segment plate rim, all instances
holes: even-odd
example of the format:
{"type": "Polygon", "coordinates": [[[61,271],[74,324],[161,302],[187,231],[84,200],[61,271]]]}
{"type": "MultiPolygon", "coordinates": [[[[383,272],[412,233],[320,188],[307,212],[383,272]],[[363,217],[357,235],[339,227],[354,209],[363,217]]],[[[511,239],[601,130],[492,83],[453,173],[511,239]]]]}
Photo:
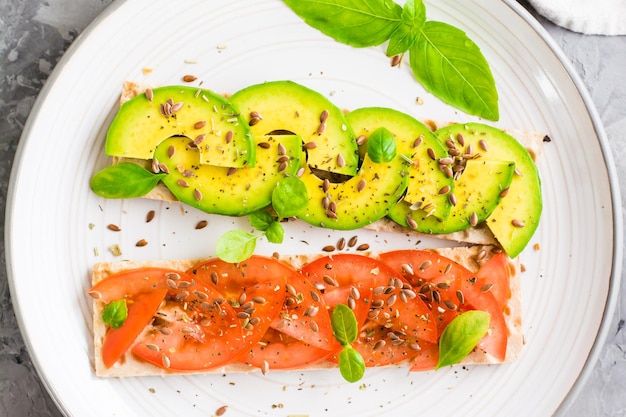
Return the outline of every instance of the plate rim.
{"type": "Polygon", "coordinates": [[[503,0],[506,4],[522,18],[542,39],[558,59],[576,88],[588,112],[598,139],[608,176],[611,193],[611,212],[613,219],[613,251],[611,271],[606,302],[599,327],[594,342],[580,373],[566,396],[561,402],[554,415],[563,415],[573,403],[589,378],[606,342],[619,297],[623,259],[623,220],[621,214],[622,205],[618,177],[614,160],[608,139],[603,124],[589,93],[580,76],[575,70],[572,63],[541,23],[516,0],[503,0]]]}
{"type": "MultiPolygon", "coordinates": [[[[505,0],[502,2],[518,15],[541,39],[555,56],[569,76],[579,95],[588,113],[598,140],[609,182],[613,228],[613,247],[611,271],[605,305],[593,344],[579,374],[568,392],[555,411],[555,415],[563,415],[573,403],[589,378],[606,342],[619,297],[623,256],[623,220],[621,214],[621,196],[615,163],[604,127],[596,108],[586,87],[570,61],[549,33],[535,17],[516,0],[505,0]]],[[[46,101],[64,67],[70,62],[75,54],[105,20],[122,8],[130,0],[117,0],[106,6],[87,26],[70,45],[54,68],[35,100],[21,134],[13,161],[7,191],[4,240],[5,246],[5,261],[9,291],[15,316],[23,341],[40,382],[50,395],[51,400],[64,415],[69,415],[70,411],[62,398],[57,393],[47,375],[43,373],[40,358],[36,354],[31,340],[25,336],[25,325],[17,298],[14,280],[12,240],[14,236],[12,219],[16,210],[15,201],[17,174],[22,167],[27,140],[41,108],[46,101]]]]}

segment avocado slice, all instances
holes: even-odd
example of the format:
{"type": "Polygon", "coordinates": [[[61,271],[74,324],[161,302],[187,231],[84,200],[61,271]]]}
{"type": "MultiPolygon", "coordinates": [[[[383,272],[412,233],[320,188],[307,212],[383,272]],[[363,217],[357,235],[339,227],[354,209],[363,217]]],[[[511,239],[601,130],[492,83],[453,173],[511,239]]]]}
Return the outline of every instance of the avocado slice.
{"type": "Polygon", "coordinates": [[[306,186],[309,198],[309,204],[297,217],[315,226],[344,230],[350,230],[363,227],[387,215],[390,208],[394,206],[406,190],[408,179],[405,160],[398,154],[387,161],[375,162],[366,154],[361,167],[357,175],[342,183],[334,183],[318,178],[307,166],[301,178],[306,186]]]}
{"type": "Polygon", "coordinates": [[[307,161],[311,167],[324,171],[351,176],[356,174],[359,162],[355,137],[341,110],[318,92],[291,81],[273,81],[250,86],[238,91],[230,97],[230,101],[239,109],[255,136],[259,136],[281,131],[285,131],[302,136],[308,156],[307,161]]]}
{"type": "Polygon", "coordinates": [[[515,162],[515,174],[508,189],[503,193],[507,195],[487,218],[485,223],[508,255],[513,258],[520,254],[529,242],[538,226],[542,210],[542,197],[540,177],[536,166],[530,154],[516,139],[499,129],[479,123],[470,123],[447,126],[434,132],[441,140],[477,160],[483,159],[515,162]]]}
{"type": "Polygon", "coordinates": [[[164,140],[172,136],[186,136],[192,140],[200,152],[200,164],[207,164],[224,167],[232,167],[255,166],[255,144],[246,121],[239,115],[239,111],[224,97],[208,90],[185,86],[167,86],[150,90],[133,98],[122,105],[108,130],[105,147],[105,153],[111,156],[142,159],[147,160],[152,158],[156,148],[164,140]]]}
{"type": "Polygon", "coordinates": [[[452,206],[449,201],[448,194],[453,191],[454,185],[453,178],[440,168],[441,161],[449,156],[444,146],[428,127],[411,116],[395,109],[379,107],[367,107],[357,109],[348,113],[346,119],[353,129],[360,143],[365,143],[370,134],[379,127],[383,126],[395,135],[398,152],[414,162],[408,166],[408,187],[403,200],[418,209],[416,215],[423,216],[433,215],[440,219],[446,218],[452,206]]]}
{"type": "Polygon", "coordinates": [[[178,200],[205,212],[237,216],[245,215],[267,206],[271,203],[272,193],[278,181],[288,175],[295,175],[302,165],[301,137],[290,135],[262,136],[256,138],[257,152],[256,165],[239,168],[230,168],[200,164],[200,156],[197,147],[189,146],[192,142],[189,138],[178,136],[169,138],[159,144],[155,150],[154,157],[160,164],[165,165],[167,174],[162,181],[178,200]]]}
{"type": "Polygon", "coordinates": [[[433,216],[424,215],[422,210],[411,210],[411,205],[406,202],[402,202],[390,210],[389,217],[401,225],[415,229],[425,233],[437,234],[450,233],[469,228],[483,222],[494,211],[501,199],[502,192],[510,186],[516,166],[511,162],[479,160],[468,160],[462,175],[456,181],[454,196],[456,201],[447,218],[441,220],[433,216]]]}

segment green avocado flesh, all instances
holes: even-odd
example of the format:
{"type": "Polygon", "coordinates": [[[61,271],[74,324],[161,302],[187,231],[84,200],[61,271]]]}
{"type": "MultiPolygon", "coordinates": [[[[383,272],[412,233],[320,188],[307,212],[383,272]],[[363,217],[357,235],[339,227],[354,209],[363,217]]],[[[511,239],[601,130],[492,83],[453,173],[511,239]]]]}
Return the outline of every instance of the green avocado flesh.
{"type": "Polygon", "coordinates": [[[200,163],[224,167],[236,167],[253,166],[255,162],[255,144],[246,121],[239,115],[239,111],[230,104],[224,97],[207,90],[183,86],[169,86],[153,89],[151,101],[145,93],[137,96],[122,105],[111,125],[107,133],[105,153],[111,156],[142,159],[151,159],[158,145],[167,138],[174,136],[185,136],[195,142],[200,154],[200,163]]]}
{"type": "Polygon", "coordinates": [[[395,205],[407,188],[406,162],[398,155],[390,161],[383,163],[375,163],[366,155],[357,175],[342,183],[327,183],[324,187],[324,181],[315,176],[309,169],[305,169],[305,173],[301,178],[306,185],[309,197],[309,203],[304,211],[297,217],[315,226],[344,230],[356,229],[367,225],[385,216],[391,207],[395,205]]]}
{"type": "Polygon", "coordinates": [[[269,205],[273,191],[278,181],[288,175],[295,175],[302,165],[301,137],[292,135],[277,135],[257,137],[256,165],[254,167],[246,166],[238,169],[199,164],[199,151],[191,145],[190,138],[177,136],[164,140],[157,148],[153,156],[162,164],[166,165],[168,173],[162,181],[178,200],[208,213],[238,216],[248,214],[269,205]]]}
{"type": "Polygon", "coordinates": [[[423,210],[411,210],[410,204],[405,202],[400,203],[390,211],[389,217],[396,222],[409,228],[409,218],[413,219],[412,228],[425,233],[437,234],[450,233],[466,229],[484,221],[493,211],[501,200],[501,194],[511,183],[514,174],[515,166],[512,162],[477,160],[468,160],[461,176],[456,181],[454,195],[456,199],[456,203],[452,208],[447,218],[441,220],[434,216],[423,215],[423,210]]]}
{"type": "Polygon", "coordinates": [[[440,169],[439,159],[448,157],[446,149],[428,127],[409,115],[391,108],[369,107],[357,109],[348,113],[346,119],[353,129],[357,137],[363,136],[367,138],[377,128],[383,126],[395,135],[398,152],[414,162],[407,167],[408,173],[408,187],[403,200],[419,210],[416,211],[423,216],[432,215],[442,219],[447,217],[451,207],[448,197],[448,193],[453,191],[454,183],[453,178],[440,169]],[[434,160],[429,154],[434,155],[434,160]]]}
{"type": "Polygon", "coordinates": [[[274,81],[255,85],[242,89],[231,96],[230,101],[240,110],[242,115],[250,126],[255,137],[279,131],[286,131],[302,136],[308,154],[307,161],[309,166],[325,171],[352,176],[356,174],[359,162],[356,141],[352,130],[346,121],[342,111],[321,94],[299,84],[289,81],[274,81]]]}
{"type": "Polygon", "coordinates": [[[538,226],[542,210],[542,198],[540,178],[537,168],[529,152],[515,139],[506,133],[496,128],[477,123],[470,123],[447,126],[435,132],[442,142],[447,142],[464,153],[472,154],[475,160],[489,160],[510,161],[515,164],[515,172],[506,195],[490,215],[486,219],[485,223],[502,247],[511,258],[518,256],[529,242],[538,226]]]}

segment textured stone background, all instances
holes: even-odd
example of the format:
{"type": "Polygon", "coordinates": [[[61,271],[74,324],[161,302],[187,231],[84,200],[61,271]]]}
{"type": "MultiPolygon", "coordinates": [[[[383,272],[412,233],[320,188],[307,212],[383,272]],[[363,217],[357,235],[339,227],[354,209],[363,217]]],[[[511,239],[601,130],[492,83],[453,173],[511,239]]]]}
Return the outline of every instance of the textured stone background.
{"type": "MultiPolygon", "coordinates": [[[[38,92],[63,53],[76,37],[111,0],[0,0],[0,208],[0,216],[4,219],[7,188],[13,157],[24,125],[38,92]]],[[[626,37],[585,36],[561,29],[540,18],[546,28],[571,61],[587,87],[603,122],[610,141],[620,178],[626,178],[626,149],[624,145],[626,126],[626,37]]],[[[4,256],[4,243],[0,243],[0,416],[13,417],[61,415],[40,382],[31,362],[18,329],[9,294],[4,256]]],[[[612,322],[611,333],[589,380],[567,416],[626,416],[626,337],[623,327],[626,314],[626,283],[621,290],[622,296],[612,322]]],[[[626,196],[625,186],[621,185],[622,196],[626,196]]],[[[4,221],[0,226],[4,235],[4,221]]]]}

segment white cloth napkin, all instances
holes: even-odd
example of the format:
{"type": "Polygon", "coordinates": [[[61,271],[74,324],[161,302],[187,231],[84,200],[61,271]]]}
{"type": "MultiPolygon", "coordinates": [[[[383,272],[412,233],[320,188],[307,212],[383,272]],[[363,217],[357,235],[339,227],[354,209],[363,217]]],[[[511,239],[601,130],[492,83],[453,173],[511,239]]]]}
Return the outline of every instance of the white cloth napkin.
{"type": "Polygon", "coordinates": [[[537,12],[558,25],[574,31],[586,34],[609,35],[622,35],[626,34],[626,0],[528,0],[537,12]]]}

